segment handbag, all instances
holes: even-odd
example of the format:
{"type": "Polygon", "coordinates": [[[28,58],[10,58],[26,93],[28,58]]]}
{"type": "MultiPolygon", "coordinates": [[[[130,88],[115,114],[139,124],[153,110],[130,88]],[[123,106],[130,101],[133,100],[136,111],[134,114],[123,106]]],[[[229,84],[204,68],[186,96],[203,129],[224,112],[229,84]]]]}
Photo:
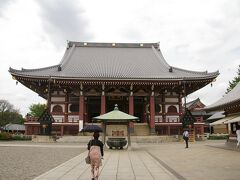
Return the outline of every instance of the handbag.
{"type": "Polygon", "coordinates": [[[88,155],[85,159],[86,164],[90,164],[90,156],[88,155]]]}
{"type": "MultiPolygon", "coordinates": [[[[88,154],[86,158],[85,159],[86,164],[90,164],[91,162],[90,156],[89,155],[89,151],[88,154]]],[[[90,140],[90,146],[91,148],[91,143],[92,143],[90,140]]]]}

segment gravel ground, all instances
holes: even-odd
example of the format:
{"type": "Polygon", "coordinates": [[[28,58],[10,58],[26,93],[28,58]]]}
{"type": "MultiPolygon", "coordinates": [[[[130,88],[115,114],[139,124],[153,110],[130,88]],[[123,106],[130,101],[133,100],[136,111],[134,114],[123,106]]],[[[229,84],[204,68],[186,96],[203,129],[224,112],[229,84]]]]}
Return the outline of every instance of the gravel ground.
{"type": "Polygon", "coordinates": [[[0,180],[29,180],[34,178],[51,169],[72,158],[78,155],[82,152],[86,150],[86,148],[76,147],[62,147],[58,146],[50,147],[20,147],[0,146],[0,180]]]}

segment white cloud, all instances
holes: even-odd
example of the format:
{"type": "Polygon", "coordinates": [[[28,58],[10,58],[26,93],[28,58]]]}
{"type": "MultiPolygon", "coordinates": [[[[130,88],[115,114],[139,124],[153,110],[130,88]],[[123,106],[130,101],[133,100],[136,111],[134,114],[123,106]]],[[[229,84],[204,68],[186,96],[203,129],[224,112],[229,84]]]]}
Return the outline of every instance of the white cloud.
{"type": "Polygon", "coordinates": [[[93,35],[88,32],[88,22],[84,16],[84,11],[81,7],[78,2],[74,1],[62,0],[61,1],[55,0],[50,1],[48,0],[40,0],[42,1],[37,1],[40,8],[39,7],[39,12],[44,30],[53,41],[57,47],[61,47],[66,45],[65,44],[66,40],[83,41],[86,41],[92,39],[93,35]]]}

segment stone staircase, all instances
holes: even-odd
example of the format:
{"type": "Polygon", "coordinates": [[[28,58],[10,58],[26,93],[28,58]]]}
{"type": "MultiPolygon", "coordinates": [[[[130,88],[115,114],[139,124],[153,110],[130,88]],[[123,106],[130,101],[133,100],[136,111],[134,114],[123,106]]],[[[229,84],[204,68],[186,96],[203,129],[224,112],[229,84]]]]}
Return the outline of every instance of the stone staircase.
{"type": "MultiPolygon", "coordinates": [[[[140,143],[159,143],[172,142],[176,142],[180,141],[179,137],[175,135],[176,136],[131,136],[131,142],[140,143]]],[[[57,142],[64,143],[72,143],[87,144],[92,137],[93,136],[64,136],[57,139],[57,142]]],[[[99,139],[102,141],[102,137],[101,135],[99,139]]]]}

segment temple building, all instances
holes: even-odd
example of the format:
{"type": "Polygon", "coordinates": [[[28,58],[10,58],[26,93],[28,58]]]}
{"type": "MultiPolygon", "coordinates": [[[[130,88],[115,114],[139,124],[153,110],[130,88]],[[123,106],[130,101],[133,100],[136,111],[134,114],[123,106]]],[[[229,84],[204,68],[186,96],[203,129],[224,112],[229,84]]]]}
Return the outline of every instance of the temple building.
{"type": "MultiPolygon", "coordinates": [[[[206,71],[202,72],[192,71],[170,66],[165,60],[160,50],[158,43],[99,43],[77,42],[68,42],[65,53],[59,64],[52,66],[36,69],[24,69],[18,70],[11,68],[8,70],[14,79],[38,94],[42,97],[47,100],[48,108],[54,119],[52,129],[62,135],[69,134],[78,134],[79,128],[79,124],[96,123],[92,118],[113,110],[115,104],[118,104],[119,110],[139,118],[139,120],[131,125],[133,135],[146,135],[150,134],[167,135],[182,134],[182,128],[181,117],[183,110],[182,101],[183,97],[188,95],[212,82],[219,75],[218,71],[210,73],[206,71]]],[[[30,118],[25,122],[27,134],[37,134],[41,131],[39,122],[30,118]]],[[[199,132],[203,133],[202,128],[199,132]]]]}
{"type": "Polygon", "coordinates": [[[206,132],[209,132],[209,126],[206,122],[206,120],[209,116],[203,109],[205,106],[205,104],[198,98],[194,100],[186,103],[186,108],[191,111],[192,114],[196,120],[195,124],[195,134],[198,135],[203,135],[205,131],[206,132]]]}
{"type": "MultiPolygon", "coordinates": [[[[220,99],[214,103],[204,108],[205,110],[209,112],[210,111],[214,112],[215,111],[224,111],[224,113],[225,117],[210,124],[210,125],[215,126],[220,126],[220,128],[214,128],[216,134],[216,131],[216,130],[221,128],[222,129],[221,132],[224,132],[229,134],[229,139],[228,141],[236,142],[236,130],[239,129],[240,129],[240,81],[233,89],[220,99]]],[[[219,131],[219,130],[217,131],[218,133],[219,131]]]]}

